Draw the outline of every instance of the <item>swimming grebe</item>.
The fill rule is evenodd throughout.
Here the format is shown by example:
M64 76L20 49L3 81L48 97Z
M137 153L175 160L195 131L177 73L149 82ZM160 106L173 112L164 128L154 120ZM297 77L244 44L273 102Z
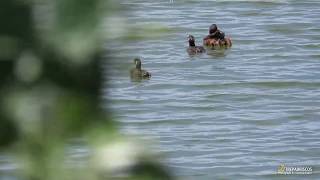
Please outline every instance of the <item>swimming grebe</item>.
M139 58L135 58L134 60L135 68L132 68L130 71L130 75L132 79L149 79L151 77L151 73L147 72L147 71L142 69L141 66L142 68L141 60Z
M208 35L203 39L203 43L205 46L216 47L230 47L232 46L232 42L230 38L225 36L224 32L220 31L217 26L216 24L212 24L209 28L209 35Z
M188 37L189 47L187 49L188 54L191 55L202 53L206 52L205 48L202 46L196 46L195 44L195 40L194 36L190 35Z

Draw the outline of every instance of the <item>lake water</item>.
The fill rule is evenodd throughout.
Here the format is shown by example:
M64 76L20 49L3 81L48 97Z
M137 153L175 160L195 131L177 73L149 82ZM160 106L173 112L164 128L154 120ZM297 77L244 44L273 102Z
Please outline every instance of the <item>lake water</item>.
M154 149L166 155L165 163L182 179L203 180L220 179L319 179L320 155L320 2L315 0L298 1L210 1L206 0L182 1L171 1L124 0L120 2L130 8L128 23L145 26L159 24L174 30L164 37L132 42L115 43L112 47L106 46L112 51L114 61L109 66L109 89L105 91L105 96L110 102L110 108L114 111L124 133L138 135L158 143ZM214 50L202 55L191 57L186 53L187 43L187 34L194 34L197 44L202 44L202 39L208 32L208 27L213 23L217 23L220 29L233 39L233 48L226 50ZM152 79L138 83L130 81L129 70L133 65L133 59L136 55L142 58L144 68L152 73ZM297 176L281 176L275 174L280 163L289 166L313 166L313 175Z

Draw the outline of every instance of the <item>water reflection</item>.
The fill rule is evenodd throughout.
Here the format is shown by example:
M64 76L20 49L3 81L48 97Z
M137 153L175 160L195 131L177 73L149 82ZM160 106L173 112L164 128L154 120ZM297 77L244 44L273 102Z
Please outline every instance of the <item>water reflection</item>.
M224 47L216 48L212 47L214 48L208 48L207 51L207 55L211 56L209 57L218 58L222 58L227 56L229 49L230 48Z

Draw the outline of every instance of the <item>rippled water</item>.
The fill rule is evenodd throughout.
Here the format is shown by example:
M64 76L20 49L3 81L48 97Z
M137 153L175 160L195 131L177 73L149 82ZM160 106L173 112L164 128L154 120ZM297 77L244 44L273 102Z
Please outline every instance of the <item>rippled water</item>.
M204 1L161 1L123 0L122 4L129 5L132 11L127 22L144 25L158 23L176 30L161 39L140 41L129 43L120 43L112 47L115 62L110 66L110 87L105 93L111 101L111 108L115 111L125 133L141 135L159 141L159 146L154 149L167 154L166 163L183 179L216 179L220 178L235 179L271 179L286 178L295 179L320 178L316 171L320 169L320 71L320 1L301 1ZM200 45L211 23L217 23L222 30L234 40L232 49L210 51L206 54L193 57L189 57L186 52L187 44L187 34L193 34ZM152 79L139 83L130 82L128 69L132 66L134 56L142 57L143 67L152 73ZM280 164L295 166L313 166L313 176L280 176L275 174Z

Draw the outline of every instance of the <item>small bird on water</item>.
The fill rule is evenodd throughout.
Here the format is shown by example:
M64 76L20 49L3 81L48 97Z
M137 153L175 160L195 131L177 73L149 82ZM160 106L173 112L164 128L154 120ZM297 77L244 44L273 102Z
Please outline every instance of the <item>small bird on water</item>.
M130 73L131 79L138 80L145 79L149 79L151 77L151 73L150 73L147 71L142 69L142 64L140 58L135 58L134 60L135 68L132 68L130 71Z
M190 35L188 36L189 48L188 46L187 51L189 55L193 55L202 53L206 52L205 48L202 46L196 46L195 44L195 40L194 36Z
M203 43L205 46L212 47L230 47L232 46L232 42L230 37L225 37L225 33L218 29L218 26L216 24L212 24L209 28L209 35L208 35L203 39Z

